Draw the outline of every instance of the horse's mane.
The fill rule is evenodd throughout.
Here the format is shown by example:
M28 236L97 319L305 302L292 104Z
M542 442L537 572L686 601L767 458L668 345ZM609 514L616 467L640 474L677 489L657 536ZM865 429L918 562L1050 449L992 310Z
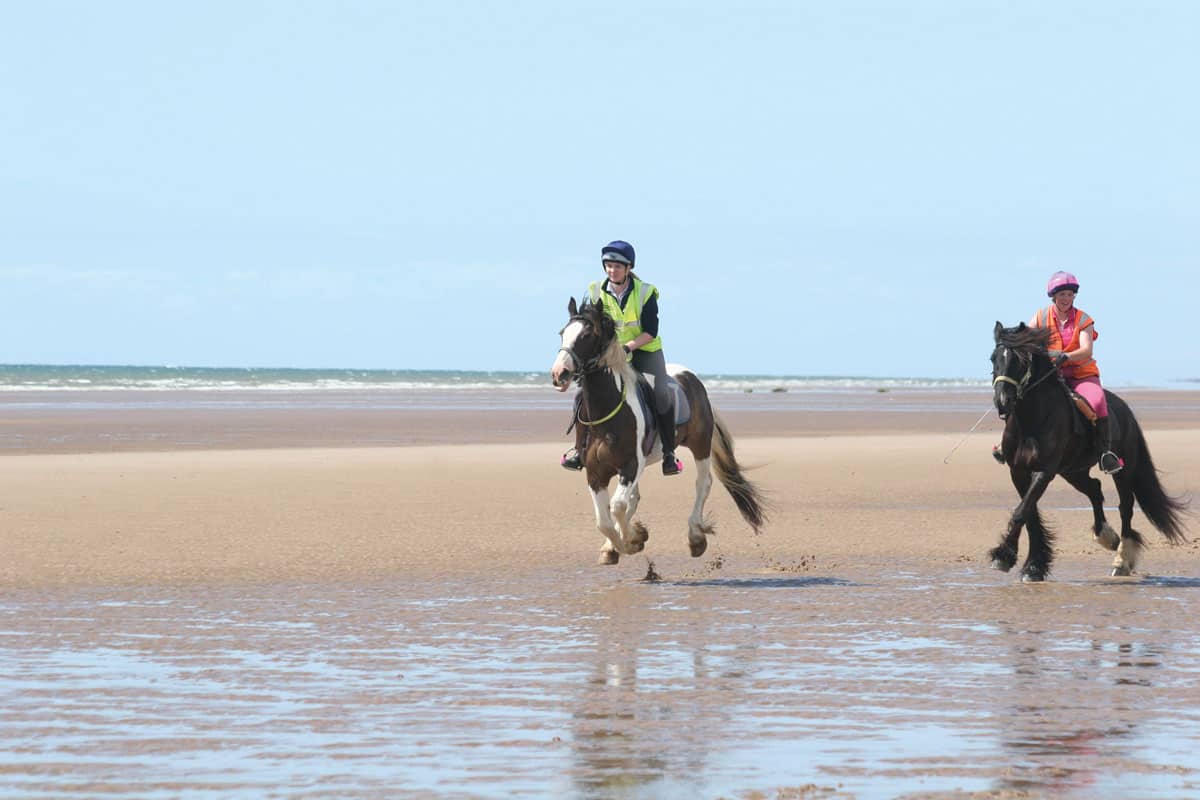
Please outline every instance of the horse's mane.
M1050 332L1047 328L1030 327L1022 323L1016 327L1001 329L997 336L997 343L1007 347L1026 360L1035 354L1046 355Z
M578 316L590 324L599 335L609 335L598 363L616 374L621 375L627 384L636 383L637 374L628 361L624 350L618 342L614 325L602 303L586 300L578 309Z

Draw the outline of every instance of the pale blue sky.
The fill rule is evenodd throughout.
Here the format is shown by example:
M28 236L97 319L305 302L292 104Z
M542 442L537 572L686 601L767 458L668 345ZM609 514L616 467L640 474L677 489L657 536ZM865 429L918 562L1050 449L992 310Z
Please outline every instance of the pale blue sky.
M660 286L666 354L700 372L985 378L994 320L1025 320L1043 300L1045 279L1058 268L1074 271L1084 284L1077 303L1098 319L1097 357L1111 386L1200 377L1193 327L1200 231L1199 3L1185 2L431 2L0 2L0 291L0 362L548 370L568 299L600 274L598 247L616 237L636 244L641 276Z

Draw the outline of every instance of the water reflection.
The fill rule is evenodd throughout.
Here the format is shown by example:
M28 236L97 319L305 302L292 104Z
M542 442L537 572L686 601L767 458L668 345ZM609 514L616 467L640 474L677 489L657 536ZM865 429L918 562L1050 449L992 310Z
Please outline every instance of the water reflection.
M998 791L1048 792L1055 795L1088 797L1109 794L1123 779L1125 765L1144 760L1148 741L1155 737L1139 729L1154 701L1148 692L1171 677L1164 669L1166 651L1178 644L1185 660L1196 660L1196 644L1193 640L1179 641L1172 635L1162 638L1164 630L1142 626L1105 625L1104 620L1127 617L1127 611L1111 604L1115 597L1099 595L1053 624L1028 629L1010 625L1004 629L1012 680L1011 693L1020 698L995 715L1000 742L1011 765L1007 775L994 785ZM1092 634L1088 639L1077 635L1082 628L1091 627ZM1077 616L1081 613L1091 617L1090 623ZM1155 771L1143 764L1139 772Z
M664 599L652 584L613 586L594 595L596 615L589 623L595 633L589 679L572 698L570 737L574 762L570 772L580 796L610 797L618 794L654 796L687 775L703 775L713 739L704 733L725 718L721 710L702 699L712 688L713 680L728 684L728 653L716 656L716 671L707 662L705 649L712 644L714 624L707 609L696 609L674 598Z
M777 796L807 786L869 800L908 793L1025 792L1034 795L1180 797L1195 783L1200 735L1196 698L1200 645L1192 631L1200 596L1188 586L1062 583L1034 588L949 579L916 572L882 579L877 572L810 577L753 575L645 584L601 571L535 579L498 577L397 586L287 586L7 596L0 609L0 748L12 755L0 777L0 795L110 796L190 795L257 795L625 797Z

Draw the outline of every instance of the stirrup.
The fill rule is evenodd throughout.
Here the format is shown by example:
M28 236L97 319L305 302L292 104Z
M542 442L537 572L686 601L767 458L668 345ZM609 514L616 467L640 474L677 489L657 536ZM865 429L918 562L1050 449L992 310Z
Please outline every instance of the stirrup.
M568 470L578 471L583 469L582 457L576 449L573 448L563 455L559 465Z
M1004 465L1005 461L1000 444L993 447L991 454L993 458L997 463Z
M1110 450L1105 452L1100 456L1099 463L1100 470L1107 474L1115 474L1125 467L1124 460ZM1115 467L1111 462L1116 461Z
M665 453L663 458L662 467L663 474L668 476L678 474L683 471L683 464L675 457L674 453Z

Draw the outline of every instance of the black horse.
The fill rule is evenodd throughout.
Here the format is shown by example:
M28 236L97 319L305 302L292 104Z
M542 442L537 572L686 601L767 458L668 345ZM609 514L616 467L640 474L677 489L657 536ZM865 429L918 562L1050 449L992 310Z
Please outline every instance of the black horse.
M1094 515L1093 532L1099 544L1115 552L1112 575L1129 575L1134 570L1144 544L1143 536L1131 526L1135 498L1146 517L1171 543L1185 542L1182 519L1188 503L1164 493L1139 423L1127 404L1116 394L1106 391L1114 449L1124 458L1124 468L1113 475L1119 497L1120 537L1105 520L1101 482L1088 474L1098 460L1100 448L1091 424L1080 414L1058 370L1047 353L1049 330L1021 325L1007 329L998 321L994 330L995 349L992 353L994 404L1005 425L1001 448L1013 484L1022 499L1013 513L1001 543L990 551L993 567L1008 572L1016 563L1018 539L1023 525L1028 528L1029 552L1022 570L1023 582L1042 581L1049 574L1053 557L1053 532L1046 528L1036 505L1055 475L1060 475L1090 500Z

